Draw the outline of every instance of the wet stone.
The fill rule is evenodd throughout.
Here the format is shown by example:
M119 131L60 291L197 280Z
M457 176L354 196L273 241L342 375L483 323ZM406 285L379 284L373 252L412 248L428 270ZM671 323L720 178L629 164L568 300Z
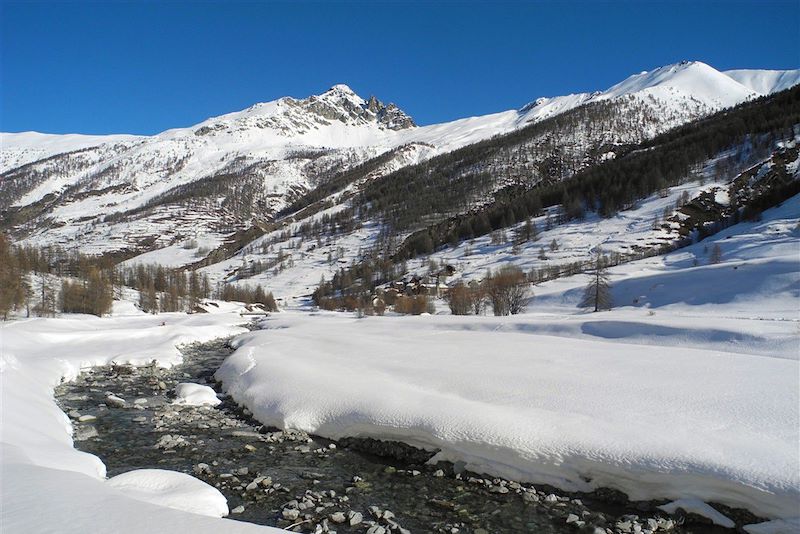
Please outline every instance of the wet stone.
M424 533L557 533L608 532L689 532L650 505L644 513L613 491L611 503L584 494L567 496L550 487L539 492L529 484L482 477L451 464L426 465L433 453L401 444L353 439L334 442L298 431L266 428L224 394L220 396L222 403L213 410L202 407L173 405L170 391L180 382L206 383L219 390L212 376L231 351L224 340L184 347L184 363L173 368L114 366L93 368L55 389L57 401L72 420L76 448L102 458L109 477L139 468L170 469L190 474L219 489L229 501L230 518L304 532L322 532L387 534ZM707 525L692 525L691 533L726 532Z

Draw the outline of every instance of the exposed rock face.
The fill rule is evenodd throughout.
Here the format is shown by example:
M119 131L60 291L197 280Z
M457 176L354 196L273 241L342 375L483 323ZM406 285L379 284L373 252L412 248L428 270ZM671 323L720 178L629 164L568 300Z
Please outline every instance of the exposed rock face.
M395 105L390 103L385 106L381 107L377 115L377 120L388 128L394 130L399 130L414 127L415 125L411 117L407 115ZM381 106L380 102L377 103Z
M373 95L366 102L346 85L335 85L323 94L312 96L304 100L284 99L292 106L314 114L329 121L338 120L345 124L366 124L377 122L380 127L393 130L400 130L416 126L413 120L395 105L391 103L385 105Z

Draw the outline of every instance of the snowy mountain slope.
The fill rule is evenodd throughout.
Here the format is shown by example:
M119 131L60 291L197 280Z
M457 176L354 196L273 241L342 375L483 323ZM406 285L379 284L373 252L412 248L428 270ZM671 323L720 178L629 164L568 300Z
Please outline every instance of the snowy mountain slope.
M519 241L525 220L493 232L437 241L434 251L403 262L396 260L394 265L407 280L414 274L424 278L432 267L437 270L448 264L455 268L455 275L446 282L481 280L488 271L510 263L520 267L535 280L557 273L570 273L598 249L630 258L643 253L657 253L698 236L718 222L723 224L759 198L774 198L777 191L785 200L797 187L800 132L795 133L795 140L779 141L786 132L781 128L768 144L755 146L745 138L722 152L694 162L668 187L653 187L649 195L606 216L591 212L565 221L563 206L553 205L539 214L532 214L529 219L536 228L536 238ZM372 249L387 246L387 227L375 216L349 226L336 220L348 221L348 210L362 209L357 196L347 200L346 194L332 194L323 204L326 209L304 213L257 239L226 260L202 268L214 280L247 285L259 283L270 287L277 296L292 299L309 295L318 286L321 275L329 281L341 270L364 261L368 254L382 254ZM747 116L760 118L786 116L790 109L783 104L786 95L779 100L763 101L688 129L694 148L706 133L715 135L732 120L742 120ZM648 155L636 169L644 168L654 172L667 168L657 162L670 160L675 141L668 135L663 148L657 140L654 151L635 151L612 168L630 166L630 159ZM434 234L444 236L456 225L464 224L465 219L477 221L474 211L431 227ZM452 168L451 160L461 161L462 153L458 152L445 158L443 171L437 171L438 159L427 165L435 172L460 174L459 167ZM409 242L408 231L396 234L390 253L397 253L399 243ZM637 187L640 171L625 175L632 187ZM398 183L408 192L409 182L402 176ZM503 207L494 212L507 218ZM761 208L772 205L778 200L771 200ZM375 197L385 204L392 200ZM696 257L699 263L706 261L706 257ZM397 180L394 173L385 180ZM469 169L478 164L468 161Z
M117 137L47 136L40 134L4 134L2 156L6 172L0 176L0 207L15 205L11 222L19 235L39 244L55 243L96 253L147 248L167 246L187 235L221 239L232 231L249 226L253 217L267 221L294 199L338 173L382 154L391 154L384 167L370 174L371 179L401 167L562 114L586 104L603 102L612 104L611 113L620 120L609 122L605 132L572 129L571 137L547 140L548 146L570 146L580 164L587 150L610 143L635 143L677 125L760 94L704 64L695 62L668 66L633 76L603 92L540 99L520 109L429 126L418 126L393 104L385 105L373 97L364 100L344 84L305 99L284 98L149 137ZM206 214L227 222L220 225L192 225L192 220ZM523 151L527 169L535 168L544 156ZM128 223L153 229L134 241ZM501 162L490 168L505 180ZM171 219L176 209L185 215ZM59 149L73 151L58 156ZM191 206L179 206L192 199Z
M60 154L84 149L104 144L131 143L144 139L144 136L126 135L114 135L48 134L36 132L4 133L0 131L0 174L23 165Z
M768 70L743 69L724 71L723 73L748 88L763 95L769 94L787 89L800 83L800 69L788 70Z
M84 173L69 173L54 184L44 184L36 191L31 191L19 201L22 206L42 198L45 194L63 192L67 186L81 190L95 190L122 184L130 184L136 190L123 198L114 199L114 204L122 211L138 206L171 187L228 170L233 163L258 162L278 165L264 185L265 190L282 187L282 182L304 185L302 173L298 168L311 158L301 158L300 164L295 161L297 154L309 147L323 155L333 149L343 149L337 158L340 162L359 161L376 155L378 151L371 146L381 146L385 132L414 126L413 122L393 105L384 106L375 99L363 100L345 86L339 85L320 95L303 100L288 98L254 106L246 110L210 119L192 127L169 130L151 137L121 153L105 158Z
M718 109L735 105L755 96L753 91L720 72L701 62L682 62L632 76L609 89L596 98L603 99L614 98L625 94L638 93L669 100L675 97L688 97L701 103L706 106Z
M561 224L551 224L561 209L555 208L532 220L539 232L535 240L514 244L514 235L524 227L522 223L509 228L497 240L497 235L488 235L439 250L430 255L408 262L409 272L425 277L431 263L454 266L457 272L449 283L481 279L488 270L495 270L506 264L513 264L528 272L588 260L598 248L607 253L631 254L638 250L654 249L677 242L686 234L687 214L696 211L695 202L711 212L727 208L737 189L743 181L753 185L757 176L762 183L769 183L777 169L782 151L778 152L729 180L719 181L712 178L718 160L709 161L694 180L658 193L640 201L633 207L606 219L590 213L584 220L574 220ZM795 196L769 212L775 220L771 223L741 223L698 245L683 248L667 255L669 266L685 268L707 263L712 243L719 241L725 258L753 261L766 257L770 258L800 256L800 243L796 228L800 221L800 197ZM632 288L626 293L620 293L619 303L630 303L639 297L638 306L659 306L693 296L693 304L700 304L698 287L692 283L693 290L673 291L671 297L660 292L657 300L640 297L652 291ZM792 161L780 163L795 181L800 180L800 155L796 148L786 151ZM788 315L797 304L790 298L777 307L777 295L773 303L780 317ZM730 298L743 297L744 289L738 285L731 288ZM703 197L716 199L716 205L698 202ZM795 262L789 260L784 271L791 272ZM747 317L746 307L736 311ZM573 296L576 304L580 297L577 291Z
M522 108L521 115L525 122L537 121L590 102L616 99L626 95L635 95L640 99L657 101L659 107L674 111L687 106L696 109L695 116L735 105L752 98L778 92L800 83L800 70L784 71L749 70L720 72L705 63L684 61L634 75L603 91L591 93L582 93L551 98L541 98Z
M514 264L529 273L588 260L599 247L606 253L630 254L671 244L681 239L679 219L685 218L676 206L706 194L726 199L731 183L712 181L714 162L709 162L700 178L644 199L633 208L608 219L590 213L585 219L557 224L560 207L547 210L542 216L531 219L538 230L536 239L519 244L514 244L514 235L523 228L522 222L498 234L482 236L407 262L408 278L415 275L425 278L432 263L438 266L452 265L456 272L445 284L451 285L460 280L465 282L482 279L488 270L495 270L503 265ZM262 236L230 259L201 269L215 281L227 280L246 285L260 284L267 286L286 302L303 302L303 296L312 292L323 275L329 281L338 270L362 259L362 253L375 243L382 229L379 224L366 224L352 232L326 237L322 243L300 237L286 240L281 239L282 231L298 231L303 220ZM781 231L765 225L760 227L770 237L761 244L780 243L784 255L790 255L797 238L792 232L792 220L800 224L800 214L796 197L779 214L787 220ZM679 256L686 265L706 263L709 253L706 245L670 255L671 261ZM231 275L256 262L273 266L250 277ZM755 259L758 254L770 255L770 250L757 247L748 259ZM797 160L789 164L790 172L798 173ZM789 300L779 313L784 313L794 305ZM742 251L752 246L756 240L753 232L747 246ZM732 253L728 244L723 244L725 257ZM623 302L631 302L637 295L626 295ZM769 167L768 162L755 167ZM314 216L320 217L329 211Z

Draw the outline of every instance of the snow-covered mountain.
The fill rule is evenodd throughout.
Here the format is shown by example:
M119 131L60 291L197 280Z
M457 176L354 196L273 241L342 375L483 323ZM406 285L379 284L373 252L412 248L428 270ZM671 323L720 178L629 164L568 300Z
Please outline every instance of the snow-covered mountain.
M421 127L394 104L384 104L374 97L362 98L345 85L336 85L322 94L302 99L287 97L209 119L191 127L168 130L153 136L111 136L49 135L30 132L0 134L0 209L10 208L6 222L19 236L40 244L55 243L95 253L129 250L133 253L166 246L188 236L220 238L250 226L253 218L267 223L291 201L336 175L383 154L384 158L369 174L370 179L496 135L508 133L592 103L606 103L614 116L624 118L608 131L597 133L578 128L568 141L550 135L553 146L568 143L578 158L600 145L637 142L715 111L800 82L800 71L732 71L724 74L701 62L682 62L632 76L604 91L537 99L520 109Z
M725 74L751 90L763 94L768 94L781 91L789 88L800 83L800 69L790 70L744 70L732 70L723 72Z

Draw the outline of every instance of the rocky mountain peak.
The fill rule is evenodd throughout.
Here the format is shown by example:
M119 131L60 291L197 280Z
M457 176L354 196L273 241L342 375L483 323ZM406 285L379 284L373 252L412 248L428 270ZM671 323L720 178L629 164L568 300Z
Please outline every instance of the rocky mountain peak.
M294 101L300 106L329 121L337 120L347 124L367 124L371 122L377 122L380 127L393 130L399 130L416 126L413 120L394 104L384 104L374 95L365 100L358 95L348 85L338 83L322 94L313 96L301 101Z

